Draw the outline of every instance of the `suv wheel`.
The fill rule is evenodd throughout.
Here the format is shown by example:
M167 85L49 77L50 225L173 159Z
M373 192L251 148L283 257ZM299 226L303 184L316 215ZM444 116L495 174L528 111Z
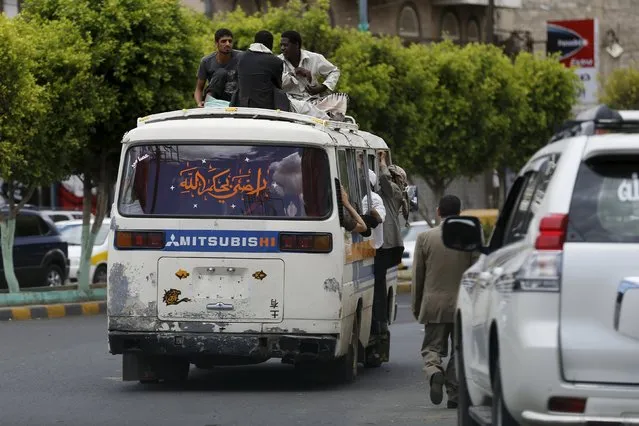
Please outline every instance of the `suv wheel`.
M49 264L46 269L45 282L45 286L54 287L58 287L63 285L64 283L62 269L58 265L54 264Z
M478 423L470 416L469 411L471 404L470 396L468 392L467 383L465 374L462 341L460 326L456 324L456 335L453 344L456 345L455 349L455 366L458 378L458 426L478 426Z

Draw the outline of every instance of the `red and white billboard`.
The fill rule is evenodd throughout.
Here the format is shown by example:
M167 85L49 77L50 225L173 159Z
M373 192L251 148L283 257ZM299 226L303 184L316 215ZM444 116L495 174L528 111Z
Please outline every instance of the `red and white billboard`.
M568 67L574 67L576 72L584 84L584 88L580 96L581 104L595 104L597 100L597 74L599 57L598 56L598 24L596 19L582 19L576 20L547 21L547 54L559 53L561 62Z

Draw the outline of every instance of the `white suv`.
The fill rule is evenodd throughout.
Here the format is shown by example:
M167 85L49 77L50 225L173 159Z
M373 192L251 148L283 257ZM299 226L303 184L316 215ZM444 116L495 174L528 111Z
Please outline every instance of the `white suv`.
M469 216L449 217L443 225L444 245L457 250L483 252L478 261L463 275L458 300L455 333L456 366L459 383L459 425L569 424L614 425L639 424L639 121L629 112L618 112L602 106L583 113L570 123L545 147L536 153L519 173L508 195L487 247L483 246L481 226L476 218Z

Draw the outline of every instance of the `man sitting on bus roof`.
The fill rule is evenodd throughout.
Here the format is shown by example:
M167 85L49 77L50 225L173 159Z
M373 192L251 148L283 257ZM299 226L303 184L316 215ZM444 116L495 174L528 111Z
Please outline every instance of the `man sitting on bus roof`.
M240 60L237 68L238 76L238 89L231 101L231 106L271 109L290 110L290 104L282 89L283 61L272 54L273 42L273 34L263 29L255 34L254 41L249 47Z
M340 77L340 70L322 55L302 49L302 37L297 31L286 31L282 33L280 46L282 53L278 57L284 61L284 70L282 80L282 87L290 99L292 108L295 112L314 116L318 118L342 121L346 112L348 95L341 93L333 93ZM321 77L324 80L321 84L317 79Z

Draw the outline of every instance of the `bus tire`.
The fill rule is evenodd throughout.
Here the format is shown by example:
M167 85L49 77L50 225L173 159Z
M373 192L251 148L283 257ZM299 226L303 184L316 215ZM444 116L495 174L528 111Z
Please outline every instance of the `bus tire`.
M353 320L353 326L350 338L349 348L347 354L337 359L333 367L334 380L339 383L351 383L355 381L357 375L358 365L359 339L359 320L356 313Z
M366 355L364 365L365 368L377 368L381 367L382 363L383 363L381 355L377 352L377 345L373 345L366 348Z

